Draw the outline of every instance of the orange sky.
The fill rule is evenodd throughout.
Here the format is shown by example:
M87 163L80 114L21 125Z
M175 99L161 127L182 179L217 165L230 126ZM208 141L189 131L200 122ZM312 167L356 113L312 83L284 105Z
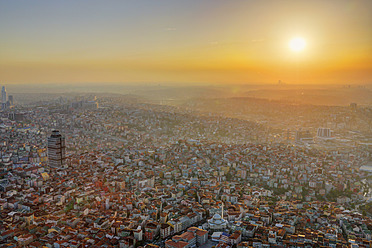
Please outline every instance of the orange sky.
M372 83L372 1L349 1L345 0L323 1L226 1L219 0L193 1L97 1L93 0L56 2L44 1L16 1L0 2L0 79L7 84L18 83L91 82L167 82L254 83L258 82L271 83L280 80L290 83ZM307 42L306 50L296 53L287 48L289 41L296 36L302 36Z

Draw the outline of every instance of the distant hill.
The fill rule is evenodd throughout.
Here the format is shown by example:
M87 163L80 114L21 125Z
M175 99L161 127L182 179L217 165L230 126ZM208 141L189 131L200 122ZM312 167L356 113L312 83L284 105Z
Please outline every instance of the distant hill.
M307 104L320 105L348 105L353 102L362 105L372 105L372 91L368 89L364 88L329 88L327 89L261 89L248 91L244 93L245 96L259 98L279 100L286 100L292 102Z

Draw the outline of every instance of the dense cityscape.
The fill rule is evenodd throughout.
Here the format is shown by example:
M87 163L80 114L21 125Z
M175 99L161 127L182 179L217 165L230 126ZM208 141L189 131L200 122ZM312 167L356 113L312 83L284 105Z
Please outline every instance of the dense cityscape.
M371 160L371 108L352 105L343 107L295 106L290 103L281 103L281 109L289 109L287 124L282 126L265 122L275 109L258 99L238 99L246 102L246 111L253 114L256 121L249 121L249 114L242 118L245 109L239 108L240 119L234 111L200 109L199 105L186 104L178 106L152 104L137 101L125 96L97 96L90 94L75 96L63 96L49 100L23 104L8 98L3 86L0 130L1 134L0 193L0 247L165 247L169 248L214 247L372 247L372 226L371 169L368 165ZM298 129L298 121L293 121L298 113L291 108L313 108L312 115L304 115L301 120L302 130ZM351 131L364 124L369 118L369 126L361 136ZM333 129L313 126L323 124L325 119ZM231 99L232 105L237 99Z
M47 0L0 0L0 248L313 248L372 248L372 0L186 0L137 0L133 1L99 0L52 1Z

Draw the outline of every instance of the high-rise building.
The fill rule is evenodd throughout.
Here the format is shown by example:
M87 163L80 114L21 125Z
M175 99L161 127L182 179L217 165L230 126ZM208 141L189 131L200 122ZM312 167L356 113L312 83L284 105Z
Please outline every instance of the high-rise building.
M350 107L352 110L356 110L357 108L357 103L350 103Z
M295 141L298 142L311 142L313 141L313 137L310 132L309 130L304 131L300 130L297 130L295 134Z
M7 100L6 95L6 90L4 85L2 88L1 94L2 96L2 103L6 103Z
M326 138L330 138L331 136L331 130L328 128L318 128L317 132L317 136L319 137Z
M5 109L6 107L7 102L6 91L5 86L3 86L2 88L1 95L1 99L2 97L1 103L2 109Z
M13 106L14 102L13 103L14 99L13 101L13 95L10 95L9 94L8 99L10 106Z
M51 135L48 139L48 154L49 166L54 167L63 167L65 164L66 157L65 156L65 139L60 133L58 130L53 130Z

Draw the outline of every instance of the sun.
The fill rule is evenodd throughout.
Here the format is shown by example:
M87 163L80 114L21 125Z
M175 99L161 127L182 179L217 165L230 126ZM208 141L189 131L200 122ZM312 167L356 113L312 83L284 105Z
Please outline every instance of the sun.
M303 38L299 37L297 37L292 39L291 39L289 43L289 46L292 51L299 52L303 50L306 46L306 42Z

